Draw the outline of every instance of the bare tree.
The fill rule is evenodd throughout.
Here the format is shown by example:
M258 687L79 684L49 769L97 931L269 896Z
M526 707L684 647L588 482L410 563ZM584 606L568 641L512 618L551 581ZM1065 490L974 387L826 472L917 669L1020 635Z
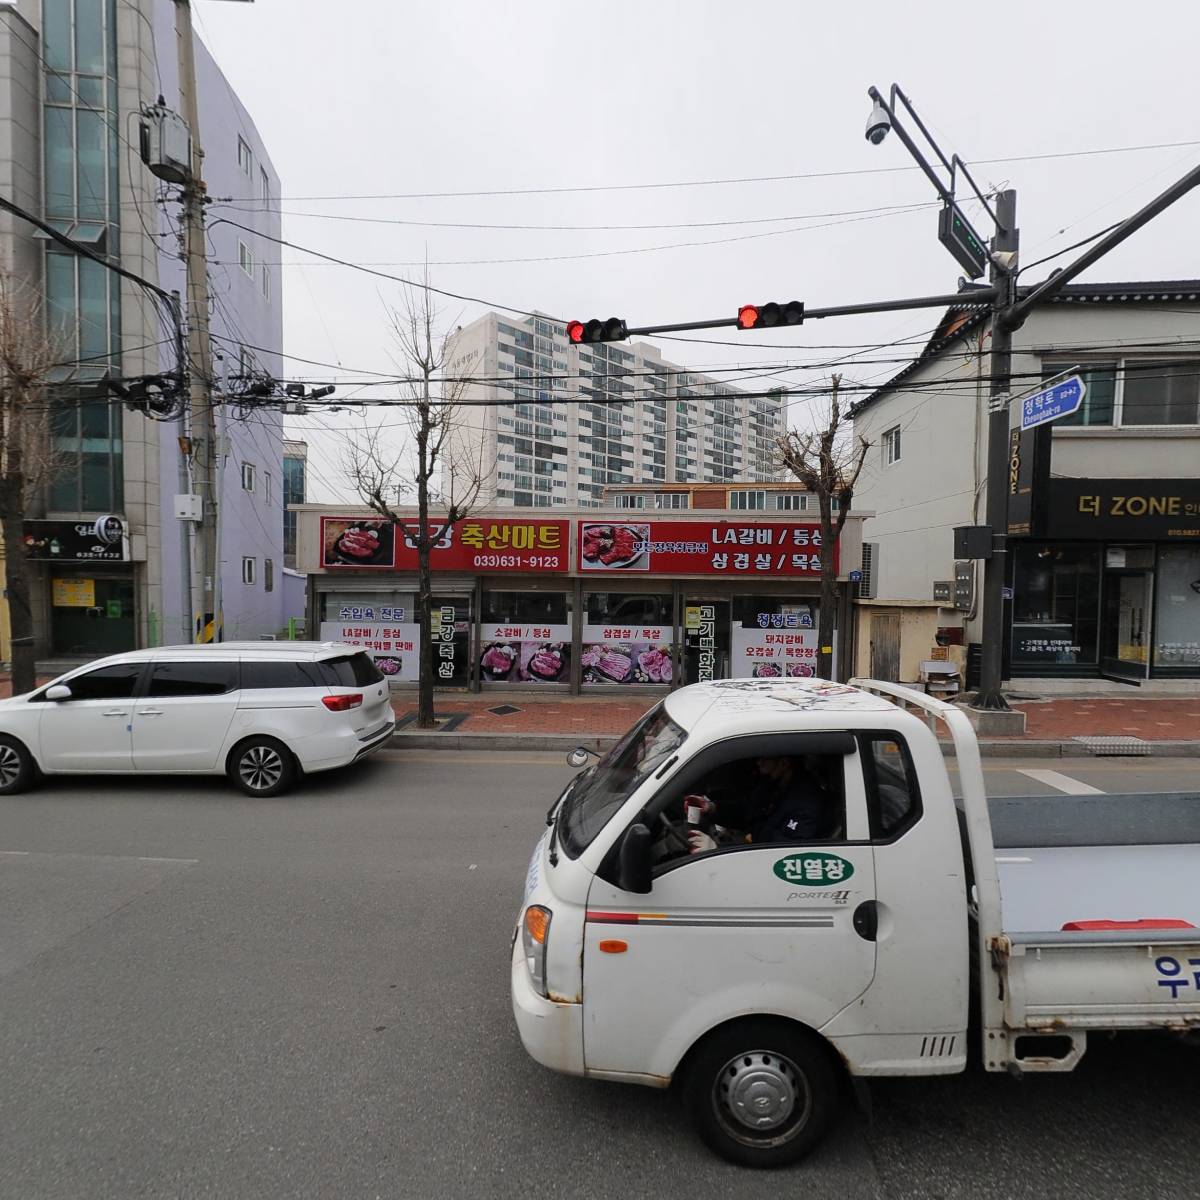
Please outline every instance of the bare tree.
M10 278L0 275L0 524L5 550L5 584L9 602L12 684L13 695L32 690L36 684L33 619L31 603L31 571L24 544L24 517L61 464L53 448L47 402L47 379L59 356L46 334L39 303L16 294Z
M848 439L839 404L840 374L831 378L831 399L829 420L824 427L803 433L792 428L777 441L783 466L810 492L817 496L820 513L821 539L821 578L818 623L818 675L827 679L832 678L832 652L836 595L836 551L853 499L854 490L870 445L864 438ZM837 513L833 512L833 500L837 502Z
M401 385L409 439L397 449L383 434L383 425L368 426L362 433L345 435L342 456L343 471L365 504L394 527L396 538L406 536L418 553L417 621L420 637L417 727L430 728L435 725L433 663L430 645L433 589L430 552L440 539L475 510L491 468L483 459L483 442L464 450L465 439L456 436L463 422L463 399L469 378L446 378L448 340L439 330L438 313L427 290L409 289L402 309L389 311L389 320L398 353L396 362L407 382ZM414 529L398 512L402 499L416 497L417 517ZM450 481L447 494L441 494L434 483L438 471ZM441 510L435 519L430 519L431 507Z

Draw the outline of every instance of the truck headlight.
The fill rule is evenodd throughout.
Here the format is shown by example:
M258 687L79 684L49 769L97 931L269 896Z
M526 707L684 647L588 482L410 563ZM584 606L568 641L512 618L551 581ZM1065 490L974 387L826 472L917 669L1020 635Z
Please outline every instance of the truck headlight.
M546 955L552 915L551 911L539 905L530 905L525 911L522 922L522 941L525 958L534 988L541 996L547 996L546 971Z

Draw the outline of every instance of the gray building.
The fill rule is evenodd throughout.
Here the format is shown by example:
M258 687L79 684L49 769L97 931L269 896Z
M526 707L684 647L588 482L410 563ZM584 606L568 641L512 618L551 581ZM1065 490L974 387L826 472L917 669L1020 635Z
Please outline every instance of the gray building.
M478 380L467 385L462 398L478 403L463 407L443 479L445 493L452 496L482 466L486 479L483 501L497 507L600 507L606 485L710 482L731 479L776 480L775 444L786 423L785 405L777 398L744 395L726 381L664 360L656 347L643 343L569 344L562 323L540 316L523 319L489 312L451 337L447 367L450 374Z
M1075 284L1035 312L1014 338L1009 477L1010 535L1003 649L1006 678L1049 691L1075 689L1080 679L1193 690L1200 679L1200 280ZM875 514L864 525L868 579L860 605L859 670L912 680L938 641L967 662L981 637L982 562L954 559L953 528L985 521L988 313L966 309L948 311L921 357L853 409L854 431L872 443L855 502ZM1088 390L1077 414L1021 433L1021 398L1062 372L1080 373Z
M74 556L60 538L58 556L38 559L34 599L38 657L70 657L191 639L212 606L213 580L185 623L179 526L174 507L180 455L179 424L153 420L116 399L105 380L143 376L175 368L168 321L143 289L48 239L19 218L0 215L0 266L28 305L41 304L64 357L50 397L53 444L64 466L28 515L44 530L86 528L104 514L122 518L127 537L104 559ZM138 128L143 110L162 96L167 108L180 111L175 4L170 0L20 0L0 8L0 192L105 258L170 291L184 290L178 189L161 183L140 160ZM222 611L225 637L276 633L285 621L279 575L283 555L281 415L221 405L233 376L259 370L279 376L282 333L280 281L264 263L277 256L264 235L279 235L279 180L252 120L198 37L195 46L200 132L208 194L238 198L228 215L246 229L209 220L211 330L219 429Z

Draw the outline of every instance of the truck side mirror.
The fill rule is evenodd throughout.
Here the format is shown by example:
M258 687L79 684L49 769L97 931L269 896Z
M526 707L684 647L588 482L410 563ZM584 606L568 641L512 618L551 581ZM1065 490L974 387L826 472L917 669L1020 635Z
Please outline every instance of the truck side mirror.
M618 862L618 882L621 890L637 894L647 894L652 890L651 861L652 834L647 826L639 822L630 826L621 843Z

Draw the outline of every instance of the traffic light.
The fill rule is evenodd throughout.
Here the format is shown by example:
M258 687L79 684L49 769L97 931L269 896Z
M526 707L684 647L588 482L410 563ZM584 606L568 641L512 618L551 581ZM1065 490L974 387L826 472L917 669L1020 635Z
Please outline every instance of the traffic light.
M574 344L595 343L624 340L629 337L625 320L613 317L606 320L593 319L586 322L576 320L567 322L566 331L568 340Z
M739 330L763 329L802 324L804 319L804 303L797 301L781 303L772 302L761 305L744 305L738 308L738 326Z

